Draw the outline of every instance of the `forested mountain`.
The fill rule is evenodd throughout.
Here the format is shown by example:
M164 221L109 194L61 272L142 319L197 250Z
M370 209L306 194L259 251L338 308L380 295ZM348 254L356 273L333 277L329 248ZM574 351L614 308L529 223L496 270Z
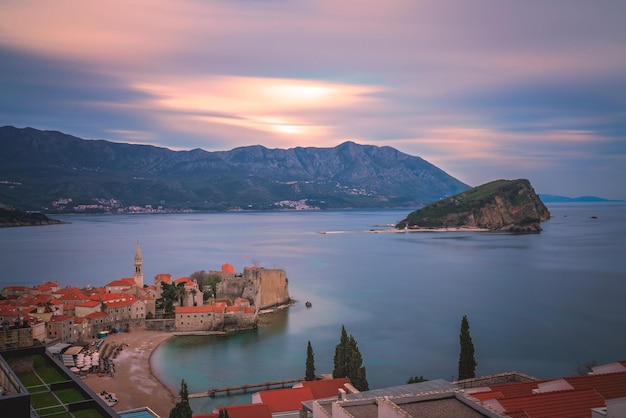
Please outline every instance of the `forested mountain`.
M187 151L175 151L154 146L118 143L102 140L86 140L59 132L6 126L0 129L0 203L23 210L41 210L49 212L145 210L147 205L154 210L259 210L293 208L369 208L421 206L468 189L468 186L421 158L405 154L390 147L380 147L346 142L333 148L298 147L289 149L269 149L259 145L242 147L227 151L210 152L199 149Z

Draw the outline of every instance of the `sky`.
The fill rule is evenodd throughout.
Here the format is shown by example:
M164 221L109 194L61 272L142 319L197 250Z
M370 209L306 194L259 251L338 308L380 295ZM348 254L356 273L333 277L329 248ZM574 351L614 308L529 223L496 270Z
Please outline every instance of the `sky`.
M334 147L348 140L363 144L391 147L424 159L473 187L497 179L528 178L538 193L575 197L587 195L626 200L626 1L535 0L523 1L483 0L350 0L96 1L51 1L1 0L0 5L0 125L56 130L83 138L156 145L176 150L202 149L214 151L259 144L269 148Z

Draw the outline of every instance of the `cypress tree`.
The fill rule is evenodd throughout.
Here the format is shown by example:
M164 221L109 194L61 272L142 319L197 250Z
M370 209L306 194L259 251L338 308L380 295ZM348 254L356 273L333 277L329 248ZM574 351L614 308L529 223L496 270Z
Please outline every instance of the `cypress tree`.
M474 354L474 346L470 335L469 324L466 314L462 319L460 334L460 353L458 367L458 379L461 380L475 377L475 371L477 364Z
M344 326L342 325L340 341L335 350L334 361L333 378L340 378L348 376L346 365L348 345L348 336Z
M356 341L352 335L348 336L343 325L340 342L336 347L334 361L335 367L333 371L333 377L336 378L348 377L352 383L358 390L363 391L369 390L365 367L362 366L362 356L358 347Z
M179 393L180 397L180 401L176 403L174 407L171 411L169 417L172 418L192 418L193 413L191 408L189 404L188 394L188 390L187 385L184 378L181 383L181 389Z
M308 341L307 350L306 364L305 377L305 381L311 381L315 380L315 372L314 357L314 353L310 341Z

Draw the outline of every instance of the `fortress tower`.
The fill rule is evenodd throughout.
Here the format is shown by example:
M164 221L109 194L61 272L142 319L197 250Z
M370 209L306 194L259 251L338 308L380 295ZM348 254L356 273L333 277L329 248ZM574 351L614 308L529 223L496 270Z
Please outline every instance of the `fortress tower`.
M143 288L143 274L142 259L140 247L139 242L137 242L134 263L134 279L136 287Z

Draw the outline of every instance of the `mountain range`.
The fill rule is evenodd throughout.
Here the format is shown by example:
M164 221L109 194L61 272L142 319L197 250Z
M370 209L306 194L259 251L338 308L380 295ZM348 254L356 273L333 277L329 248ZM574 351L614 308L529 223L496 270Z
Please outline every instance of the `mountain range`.
M300 147L285 149L269 149L260 145L240 147L227 151L210 152L200 149L177 151L155 146L120 143L103 140L87 140L59 132L5 126L0 128L0 204L22 210L54 213L73 212L176 211L193 210L198 211L418 207L467 190L469 186L421 158L403 153L391 147L382 147L346 142L332 148Z

